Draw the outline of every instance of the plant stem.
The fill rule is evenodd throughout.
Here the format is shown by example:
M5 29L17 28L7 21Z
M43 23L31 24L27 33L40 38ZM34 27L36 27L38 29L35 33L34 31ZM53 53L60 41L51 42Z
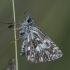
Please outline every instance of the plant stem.
M16 70L18 70L18 62L17 49L17 42L16 38L17 40L16 35L16 22L15 15L15 11L14 0L12 0L13 12L14 24L14 33L15 45L15 56L16 66Z

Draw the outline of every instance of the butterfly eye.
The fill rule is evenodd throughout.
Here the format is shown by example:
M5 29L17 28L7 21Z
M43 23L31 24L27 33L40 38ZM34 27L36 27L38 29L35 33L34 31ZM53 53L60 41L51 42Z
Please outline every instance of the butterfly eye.
M27 21L29 23L32 21L30 17L29 18Z

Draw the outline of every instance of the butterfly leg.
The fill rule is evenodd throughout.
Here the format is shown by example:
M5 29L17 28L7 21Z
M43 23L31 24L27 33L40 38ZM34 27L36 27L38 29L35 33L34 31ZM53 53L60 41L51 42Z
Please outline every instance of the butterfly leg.
M11 44L15 42L15 41L13 41L8 44ZM19 40L19 39L20 38L16 39L16 41Z

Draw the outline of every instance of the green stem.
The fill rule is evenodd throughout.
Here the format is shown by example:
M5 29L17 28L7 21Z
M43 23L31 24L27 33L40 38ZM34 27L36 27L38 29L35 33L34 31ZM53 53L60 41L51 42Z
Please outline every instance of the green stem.
M15 11L14 0L12 0L13 9L13 13L14 23L14 33L15 45L15 53L16 65L16 70L18 70L18 63L17 50L17 42L16 38L17 40L16 35L16 22L15 15Z

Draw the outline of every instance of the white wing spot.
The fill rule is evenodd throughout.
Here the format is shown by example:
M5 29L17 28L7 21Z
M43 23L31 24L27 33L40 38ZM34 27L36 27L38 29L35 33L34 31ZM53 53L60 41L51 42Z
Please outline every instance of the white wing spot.
M36 48L37 49L35 50L40 52L40 49L38 45Z
M45 49L47 47L46 44L37 44L39 45L41 49Z
M28 47L28 50L30 50L30 47Z
M43 62L43 57L40 57L39 60L41 62Z
M27 56L27 60L30 60L30 56Z

